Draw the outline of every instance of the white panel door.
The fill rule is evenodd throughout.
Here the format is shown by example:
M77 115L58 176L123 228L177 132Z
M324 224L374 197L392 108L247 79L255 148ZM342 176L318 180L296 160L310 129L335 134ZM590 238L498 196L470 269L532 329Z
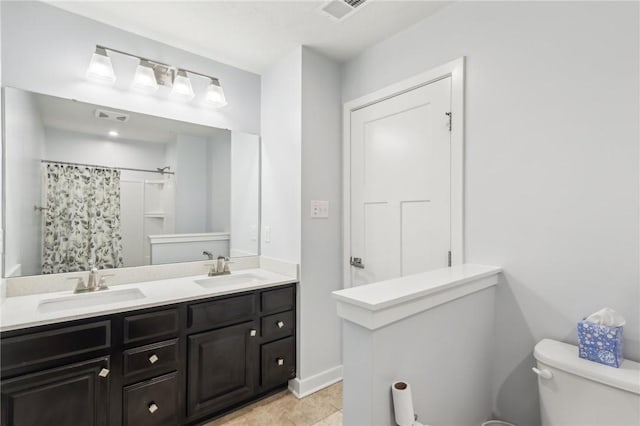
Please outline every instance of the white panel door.
M451 77L438 81L351 112L351 224L351 257L361 259L362 267L352 260L351 285L360 285L448 266L450 246L450 208L451 153L449 113L451 109Z

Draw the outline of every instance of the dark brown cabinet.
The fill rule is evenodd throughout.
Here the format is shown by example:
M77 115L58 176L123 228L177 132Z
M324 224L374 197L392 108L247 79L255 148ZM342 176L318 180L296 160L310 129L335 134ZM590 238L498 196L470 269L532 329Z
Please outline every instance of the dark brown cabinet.
M212 298L2 333L1 338L1 426L44 426L55 425L120 426L145 425L158 426L199 424L288 384L288 380L295 377L295 283L281 286Z
M261 347L261 384L265 387L271 387L289 380L295 378L295 362L293 337L289 337L284 339L266 344Z
M110 424L108 420L109 402L109 357L97 359L25 375L9 380L3 381L1 390L2 396L2 425L9 426L81 425L104 426Z
M123 426L137 426L141 425L150 426L173 426L179 423L178 377L176 372L124 388L124 402L123 407L124 419Z
M193 416L210 412L214 412L251 397L255 392L257 384L257 358L256 353L257 347L253 342L256 338L256 325L254 320L194 335L188 337L188 388L187 392L188 406L188 415Z

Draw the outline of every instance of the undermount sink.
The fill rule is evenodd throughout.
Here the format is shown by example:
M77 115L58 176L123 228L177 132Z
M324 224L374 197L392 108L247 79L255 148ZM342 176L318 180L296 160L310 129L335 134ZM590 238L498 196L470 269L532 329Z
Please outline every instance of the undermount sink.
M50 299L40 301L37 308L39 312L54 312L64 310L101 305L144 298L145 296L143 292L135 287L130 289L112 290L104 290L91 293L78 294Z
M223 285L246 284L250 284L259 282L265 280L266 278L262 276L251 273L245 273L247 274L229 275L225 275L210 277L205 279L195 280L195 283L203 287L208 288Z

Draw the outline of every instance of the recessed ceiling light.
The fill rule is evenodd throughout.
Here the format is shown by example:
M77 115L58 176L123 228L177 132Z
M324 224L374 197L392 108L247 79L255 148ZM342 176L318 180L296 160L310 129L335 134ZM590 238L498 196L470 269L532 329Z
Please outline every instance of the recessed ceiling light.
M114 130L111 130L108 132L109 136L114 137L120 136L119 135L118 131Z

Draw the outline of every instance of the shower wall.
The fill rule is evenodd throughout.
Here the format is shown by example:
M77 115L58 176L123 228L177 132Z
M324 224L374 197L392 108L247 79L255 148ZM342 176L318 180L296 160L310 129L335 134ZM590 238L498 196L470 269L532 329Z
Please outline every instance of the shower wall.
M214 136L207 137L187 135L178 135L176 141L167 145L165 163L171 166L176 173L175 181L176 191L175 233L230 232L231 188L231 132L226 131Z

